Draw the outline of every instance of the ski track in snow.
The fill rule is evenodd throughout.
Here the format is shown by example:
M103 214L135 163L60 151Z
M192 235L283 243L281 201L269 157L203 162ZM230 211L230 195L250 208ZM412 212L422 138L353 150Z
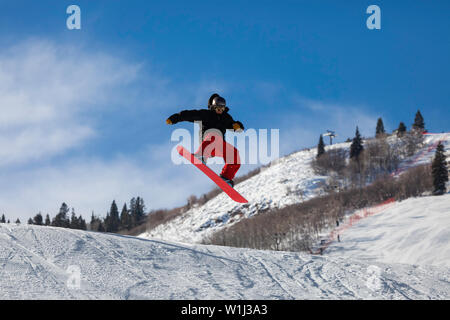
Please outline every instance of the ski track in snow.
M0 224L0 299L242 299L448 299L450 295L450 269L444 266L422 266L402 264L392 264L354 259L344 256L313 256L303 253L264 251L193 244L189 245L117 235L39 226L21 226ZM374 291L367 286L367 269L374 264L382 270L380 277L381 288ZM67 271L70 265L77 265L81 271L81 287L73 290L66 285L69 275Z

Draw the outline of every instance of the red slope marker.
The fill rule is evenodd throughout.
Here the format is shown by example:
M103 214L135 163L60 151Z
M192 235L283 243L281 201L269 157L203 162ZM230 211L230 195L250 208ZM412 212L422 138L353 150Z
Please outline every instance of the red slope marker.
M248 201L234 189L229 185L213 171L199 160L192 154L183 147L181 146L177 146L177 150L179 154L188 160L212 180L232 199L237 202L242 203L248 203Z

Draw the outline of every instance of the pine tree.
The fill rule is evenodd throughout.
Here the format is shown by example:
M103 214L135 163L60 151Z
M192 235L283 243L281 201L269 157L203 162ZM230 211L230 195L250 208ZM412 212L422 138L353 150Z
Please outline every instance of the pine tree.
M444 151L444 147L441 142L439 142L435 154L432 164L432 171L434 191L433 194L438 195L443 195L446 191L446 184L449 180L448 173L446 158Z
M0 221L0 223L6 223L6 219L3 213Z
M79 229L79 222L74 210L74 208L72 208L70 224L70 228L73 229Z
M362 152L364 148L363 147L362 140L359 131L358 127L356 127L356 131L355 136L352 141L352 143L350 149L350 159L356 159L358 162L359 160L359 156L361 152Z
M111 205L111 207L110 211L107 215L105 222L106 231L114 233L119 231L120 221L118 209L114 199Z
M51 221L49 215L50 214L47 214L45 220L45 224L44 222L45 226L50 226L51 225Z
M378 119L376 129L376 135L374 136L378 137L383 136L385 133L384 125L381 117L379 118Z
M28 224L29 225L33 225L33 220L30 218L29 217Z
M126 203L125 203L122 209L120 216L120 221L121 229L125 229L130 230L131 228L131 217L127 207Z
M415 118L414 122L412 126L412 130L420 133L425 131L425 126L424 119L420 112L420 110L418 110L415 116Z
M317 158L321 156L321 155L325 153L325 145L323 140L323 136L321 134L319 140L319 141L317 149Z
M15 223L17 224L21 224L20 219L18 218Z
M136 209L136 198L133 197L130 201L130 212L131 228L137 226L136 215L135 213Z
M61 207L58 214L55 217L52 222L52 226L59 227L69 228L70 226L70 221L67 215L68 211L69 213L69 208L67 204L66 203L62 203Z
M40 212L33 218L33 224L36 225L43 225L43 218Z
M97 231L100 232L105 232L106 230L104 226L104 225L101 220L99 222Z
M130 211L132 223L132 227L138 226L144 220L145 216L145 207L143 199L139 197L135 198L133 197L130 202Z
M98 220L95 216L93 211L91 215L91 220L89 224L89 230L94 231L98 231L98 226L97 222Z
M130 201L130 208L131 224L131 228L133 228L141 224L145 217L145 209L144 200L140 197L135 198L133 197Z
M78 218L78 229L83 230L87 230L87 228L86 221L82 218L81 214Z
M106 215L106 216L103 221L104 221L104 227L106 232L110 232L111 229L110 224L111 222L109 210Z
M399 126L397 130L397 136L400 137L404 135L406 133L407 129L404 123L400 121Z

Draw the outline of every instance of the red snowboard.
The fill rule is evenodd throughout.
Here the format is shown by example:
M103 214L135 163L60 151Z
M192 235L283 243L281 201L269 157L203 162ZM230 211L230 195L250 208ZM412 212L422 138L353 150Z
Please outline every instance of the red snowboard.
M204 173L212 180L232 199L237 202L242 203L248 203L248 201L234 189L229 185L213 171L199 160L192 154L183 147L181 146L177 146L178 153L188 160Z

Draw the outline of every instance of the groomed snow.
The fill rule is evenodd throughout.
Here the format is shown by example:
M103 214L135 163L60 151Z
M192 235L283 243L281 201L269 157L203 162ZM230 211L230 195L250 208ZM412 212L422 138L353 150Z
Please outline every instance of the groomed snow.
M213 246L190 245L116 235L47 227L0 224L0 299L221 299L446 299L450 298L450 273L448 267L416 266L401 264L388 264L358 260L344 256L314 256L298 253L263 251ZM70 265L80 269L81 281L79 288L68 285ZM374 280L373 269L379 270Z
M340 236L341 242L333 242L326 251L326 255L337 256L347 256L355 259L369 261L377 261L389 263L401 263L417 265L430 265L450 267L450 193L442 196L433 196L408 199L402 202L398 202L382 211L358 221L349 228L344 230Z

